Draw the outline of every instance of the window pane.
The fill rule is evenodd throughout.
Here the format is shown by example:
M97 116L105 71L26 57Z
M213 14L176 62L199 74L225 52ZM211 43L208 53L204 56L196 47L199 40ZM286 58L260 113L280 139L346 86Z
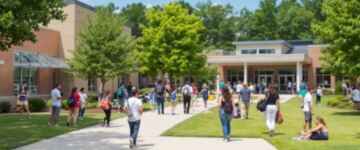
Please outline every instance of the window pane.
M241 54L256 54L257 52L257 50L255 49L242 49L241 52Z
M260 49L259 52L261 54L274 54L275 53L275 49Z

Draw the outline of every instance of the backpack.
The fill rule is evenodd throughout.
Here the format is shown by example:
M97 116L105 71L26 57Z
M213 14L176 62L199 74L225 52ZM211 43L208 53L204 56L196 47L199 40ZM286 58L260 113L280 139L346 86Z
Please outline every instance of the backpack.
M184 89L183 94L189 96L191 95L191 91L190 91L189 87L185 86Z
M229 115L233 114L233 105L231 101L224 101L223 103L223 107L224 111L226 114L231 114Z
M263 100L260 100L257 104L256 108L261 112L264 112L266 109L267 104L267 100L265 99L261 99Z
M161 95L162 95L164 90L163 91L163 86L159 85L158 84L155 88L155 90L156 94Z
M76 102L73 96L70 96L68 100L68 106L70 107L74 107L76 103Z

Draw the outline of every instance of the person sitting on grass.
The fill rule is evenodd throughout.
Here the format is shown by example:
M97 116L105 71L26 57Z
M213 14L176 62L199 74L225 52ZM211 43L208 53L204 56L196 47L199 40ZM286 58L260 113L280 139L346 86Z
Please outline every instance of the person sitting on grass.
M318 116L317 118L316 116L316 126L308 131L307 132L303 132L301 136L296 139L301 140L327 140L329 139L329 135L327 126L323 118Z
M305 139L316 140L328 140L329 136L328 138L328 129L326 124L323 118L321 117L317 117L316 120L316 127L311 129L307 134L306 133Z

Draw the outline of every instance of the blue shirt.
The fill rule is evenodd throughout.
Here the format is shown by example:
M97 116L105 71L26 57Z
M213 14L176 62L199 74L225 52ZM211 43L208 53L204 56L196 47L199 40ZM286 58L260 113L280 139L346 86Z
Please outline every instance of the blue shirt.
M247 88L242 88L244 89L240 90L240 96L242 101L249 102L251 98L251 90Z

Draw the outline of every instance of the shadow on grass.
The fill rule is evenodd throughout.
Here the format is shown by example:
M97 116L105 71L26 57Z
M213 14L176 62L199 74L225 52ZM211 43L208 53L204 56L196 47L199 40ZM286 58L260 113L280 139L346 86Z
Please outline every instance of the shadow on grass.
M356 134L355 133L355 138L358 139L360 139L360 132Z
M275 136L285 135L285 133L279 132L275 132L274 135ZM262 132L262 134L267 135L269 135L269 132Z
M351 111L347 112L334 112L333 115L344 116L360 116L360 111Z

